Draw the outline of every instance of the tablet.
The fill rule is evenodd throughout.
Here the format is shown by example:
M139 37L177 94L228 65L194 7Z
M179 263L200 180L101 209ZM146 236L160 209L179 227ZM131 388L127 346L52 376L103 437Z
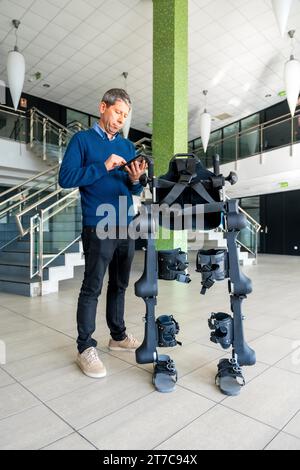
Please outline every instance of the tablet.
M129 160L124 164L121 165L117 168L120 170L124 170L126 166L130 165L131 163L135 161L142 162L144 158L144 157L140 155L136 155L135 157Z

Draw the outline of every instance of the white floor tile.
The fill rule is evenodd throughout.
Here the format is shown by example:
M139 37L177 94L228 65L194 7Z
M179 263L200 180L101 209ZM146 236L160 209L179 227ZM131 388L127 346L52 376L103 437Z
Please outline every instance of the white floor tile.
M233 411L227 409L217 404L215 407L177 433L172 437L161 444L155 449L160 450L168 449L171 450L190 450L194 449L205 450L250 450L263 449L276 433L274 429Z
M41 405L35 407L13 416L0 420L0 450L37 450L59 439L71 434L72 429L68 426L46 407Z

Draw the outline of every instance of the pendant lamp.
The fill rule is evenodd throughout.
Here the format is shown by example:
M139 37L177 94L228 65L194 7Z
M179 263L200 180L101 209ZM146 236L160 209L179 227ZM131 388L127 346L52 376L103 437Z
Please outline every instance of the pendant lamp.
M17 42L17 31L20 24L20 20L13 20L12 23L15 29L16 39L16 43L13 51L9 51L7 59L7 69L8 83L15 111L17 110L23 87L24 83L25 75L25 60L23 55L19 52Z
M291 54L289 61L286 62L284 70L284 77L287 99L290 111L292 116L294 116L295 111L298 101L300 90L300 63L294 56L294 38L295 30L290 30L288 34L292 41Z
M204 151L206 153L209 140L211 131L211 116L207 111L206 107L206 103L208 91L204 89L203 94L205 97L205 108L203 113L201 114L200 119L200 134Z

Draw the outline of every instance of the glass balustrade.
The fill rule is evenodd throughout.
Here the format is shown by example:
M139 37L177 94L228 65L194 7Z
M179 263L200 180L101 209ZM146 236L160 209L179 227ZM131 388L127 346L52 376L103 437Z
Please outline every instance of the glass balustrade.
M216 153L220 154L220 163L223 164L234 162L263 152L267 152L271 150L296 143L300 141L300 110L298 110L293 120L289 115L285 116L281 116L271 121L260 124L256 124L258 121L258 116L254 115L241 121L241 131L238 130L238 122L223 129L223 138L220 137L221 130L212 132L206 154L204 153L200 138L195 140L193 144L189 142L189 148L201 158L202 162L208 167L212 166L212 155Z
M30 243L31 249L30 253L31 265L31 277L37 274L41 274L43 269L56 260L59 262L59 257L64 253L74 251L74 245L80 238L82 228L80 199L78 190L74 190L58 201L50 205L31 218L30 229ZM75 252L79 249L75 247Z
M6 110L0 109L0 138L8 139L26 143L28 139L27 140L28 119L25 115L21 114L17 114Z

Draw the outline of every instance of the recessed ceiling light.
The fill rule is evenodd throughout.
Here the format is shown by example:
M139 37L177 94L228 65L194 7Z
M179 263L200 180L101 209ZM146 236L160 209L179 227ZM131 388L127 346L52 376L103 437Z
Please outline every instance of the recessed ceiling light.
M50 88L50 84L46 83L45 82L42 86L45 88Z

